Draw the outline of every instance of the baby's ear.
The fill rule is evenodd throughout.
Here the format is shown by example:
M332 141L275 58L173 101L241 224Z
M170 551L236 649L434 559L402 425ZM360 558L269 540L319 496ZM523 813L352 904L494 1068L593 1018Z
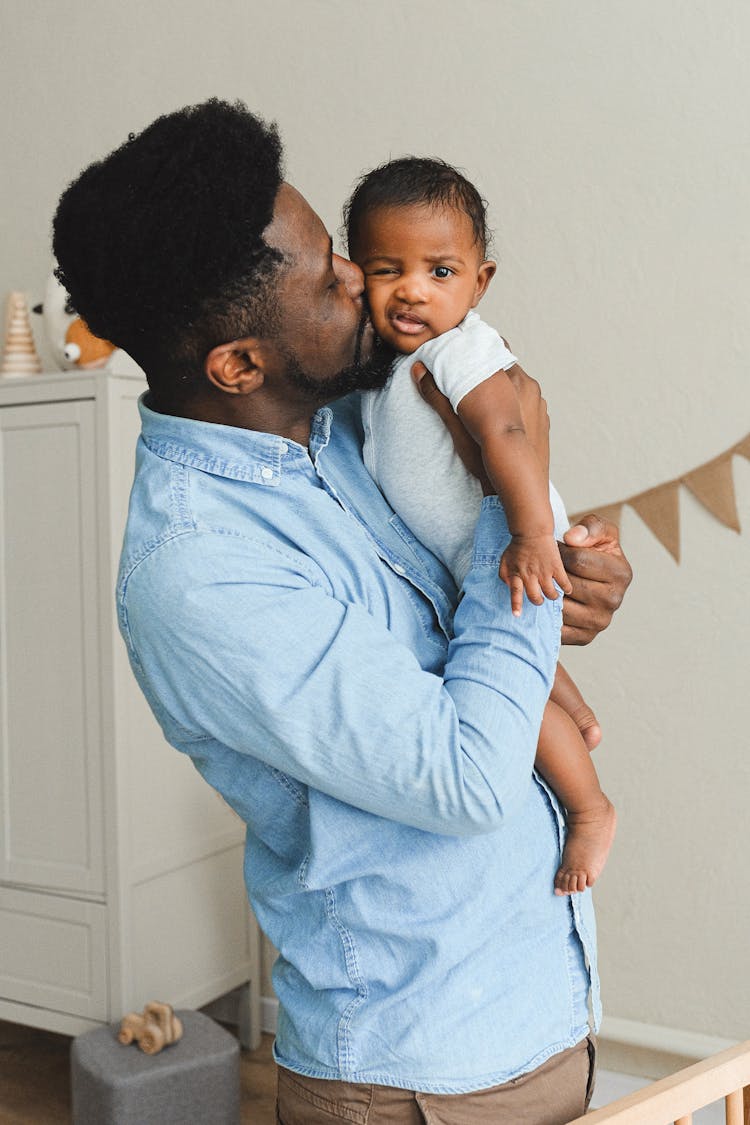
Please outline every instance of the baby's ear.
M483 297L497 269L497 265L495 261L491 260L486 260L481 263L478 272L477 279L472 307L475 307Z

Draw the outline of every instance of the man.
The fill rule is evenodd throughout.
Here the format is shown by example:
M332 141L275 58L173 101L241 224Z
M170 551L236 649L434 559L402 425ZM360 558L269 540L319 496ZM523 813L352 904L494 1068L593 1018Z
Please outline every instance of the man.
M145 368L149 384L117 594L120 623L135 674L169 741L185 754L247 822L246 879L254 913L277 948L279 1119L284 1125L329 1121L470 1123L520 1121L557 1125L583 1112L591 1082L588 995L598 1013L593 920L589 895L559 898L552 893L563 828L554 800L532 772L536 738L558 655L560 602L548 602L515 620L496 568L508 535L496 497L486 497L477 530L474 561L459 601L448 575L395 518L362 467L356 403L344 392L383 384L390 358L371 336L358 268L332 253L330 237L308 203L282 179L278 136L241 106L212 101L162 118L81 176L61 199L55 222L55 253L73 303L92 329L128 351ZM615 532L592 516L563 553L575 589L565 606L564 637L583 643L606 625L630 578ZM541 456L546 457L546 411L535 383L518 377L525 425Z

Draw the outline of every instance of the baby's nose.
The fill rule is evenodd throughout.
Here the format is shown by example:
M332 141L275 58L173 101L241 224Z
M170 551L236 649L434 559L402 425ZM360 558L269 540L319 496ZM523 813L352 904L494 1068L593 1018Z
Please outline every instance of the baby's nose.
M400 279L399 284L396 290L396 296L407 303L412 304L422 303L426 300L427 288L424 278L417 274L403 274Z

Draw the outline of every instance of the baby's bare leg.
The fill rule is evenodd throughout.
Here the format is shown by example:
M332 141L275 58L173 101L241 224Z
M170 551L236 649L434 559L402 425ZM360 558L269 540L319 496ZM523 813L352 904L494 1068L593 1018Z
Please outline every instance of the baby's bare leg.
M615 834L616 820L615 809L601 789L591 757L581 734L572 718L556 703L550 700L545 709L536 756L536 767L554 791L565 808L568 832L560 867L555 878L555 893L561 895L581 891L592 885L603 869Z
M583 698L578 687L562 665L558 663L554 682L550 697L551 701L558 704L574 721L582 736L588 750L593 751L601 741L601 729L593 712Z

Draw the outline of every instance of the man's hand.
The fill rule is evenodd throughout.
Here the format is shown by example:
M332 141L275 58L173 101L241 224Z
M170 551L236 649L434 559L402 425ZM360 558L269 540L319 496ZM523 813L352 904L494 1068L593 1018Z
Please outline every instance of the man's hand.
M621 549L617 527L592 514L586 516L566 532L560 550L563 562L572 584L572 592L564 598L563 605L562 643L567 644L586 645L601 631L608 626L615 611L619 606L632 578L632 570Z

